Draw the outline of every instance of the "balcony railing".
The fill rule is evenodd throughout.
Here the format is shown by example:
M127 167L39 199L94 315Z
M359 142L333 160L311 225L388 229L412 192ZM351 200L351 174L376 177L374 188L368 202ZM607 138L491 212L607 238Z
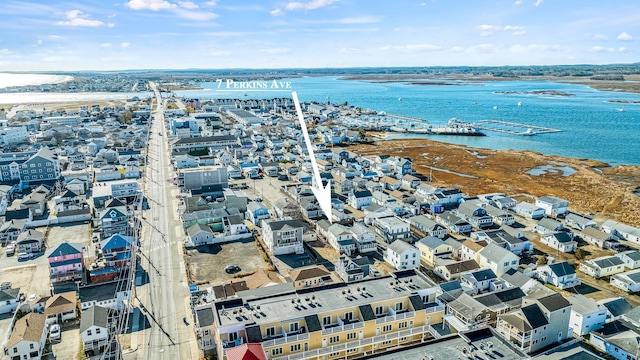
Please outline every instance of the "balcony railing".
M425 310L425 311L427 314L437 312L444 311L446 307L444 306L446 305L436 305L438 306L427 307Z
M395 314L382 317L376 319L376 324L381 324L393 321L416 317L415 316L415 312L413 311L407 311L409 312L399 313L395 313Z
M54 282L66 281L71 278L81 278L82 276L82 271L66 271L68 272L52 274L50 276L51 281Z
M430 332L429 325L425 325L392 333L372 337L345 343L320 348L286 356L278 357L271 357L272 360L293 360L306 359L320 357L333 353L353 349L361 348L365 346L371 346L386 341L395 340L404 337L416 335L421 335Z
M357 321L349 324L343 325L338 325L333 327L329 327L322 330L322 336L327 335L344 331L356 329L364 327L364 323L359 321Z
M309 337L309 333L301 333L303 334L291 335L279 335L280 337L265 341L262 344L264 348L289 343L295 342L303 340L307 340Z

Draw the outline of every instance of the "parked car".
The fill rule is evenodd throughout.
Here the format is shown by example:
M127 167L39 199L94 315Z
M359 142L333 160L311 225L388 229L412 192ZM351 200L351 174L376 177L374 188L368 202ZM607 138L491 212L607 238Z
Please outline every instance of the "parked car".
M231 265L227 265L224 269L225 272L229 274L236 273L240 271L241 270L240 266L233 264Z
M20 261L21 260L27 260L33 258L34 255L32 253L20 252L22 253L18 253L17 259Z
M8 244L6 250L6 255L9 256L13 256L15 252L15 245L11 244Z
M60 326L57 324L53 324L50 329L49 336L50 340L52 341L56 340L60 340L61 336Z

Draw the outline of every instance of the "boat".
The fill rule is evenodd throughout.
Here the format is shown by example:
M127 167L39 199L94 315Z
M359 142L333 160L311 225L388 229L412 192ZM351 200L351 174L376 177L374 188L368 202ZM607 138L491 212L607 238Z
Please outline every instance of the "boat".
M245 93L244 95L245 97L248 96L248 93Z
M496 106L493 107L494 110L497 110L498 108L497 104Z
M400 97L399 96L398 101L402 101L402 97Z
M521 133L520 134L520 135L527 136L531 136L536 135L536 134L532 128L527 128L527 130Z
M521 107L519 106L522 106L522 102L519 102L518 101L517 106Z
M625 109L623 108L619 108L618 111L621 112L625 112Z

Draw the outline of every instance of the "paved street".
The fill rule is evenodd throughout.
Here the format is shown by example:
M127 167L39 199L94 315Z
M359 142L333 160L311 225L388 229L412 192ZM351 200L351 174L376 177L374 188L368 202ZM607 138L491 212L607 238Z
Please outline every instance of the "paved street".
M158 104L151 124L148 157L148 165L145 172L145 192L150 208L144 212L143 227L144 225L141 247L142 266L149 275L149 282L136 288L137 300L133 303L142 309L151 324L150 328L132 335L131 342L132 352L125 357L133 359L198 359L199 355L193 327L185 325L183 317L189 318L189 323L193 324L188 306L188 286L182 252L182 230L177 218L176 207L167 180L170 172L162 102L161 97L156 85L152 83L152 88L155 92Z

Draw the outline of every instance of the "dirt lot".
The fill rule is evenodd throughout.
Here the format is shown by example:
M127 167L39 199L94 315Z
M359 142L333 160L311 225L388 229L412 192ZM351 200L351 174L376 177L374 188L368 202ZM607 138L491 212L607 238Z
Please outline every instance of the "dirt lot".
M203 283L207 282L213 284L229 279L234 278L234 275L250 273L258 269L265 269L268 265L263 259L253 239L227 243L203 246L187 251L187 259L190 263L192 276L190 280L192 280L197 283ZM241 268L240 274L228 274L224 271L224 267L231 264L238 264Z
M429 176L430 166L477 177L476 179L433 170L434 184L440 186L455 186L472 195L485 193L498 192L513 194L527 193L535 196L554 195L569 200L572 210L604 216L636 226L640 226L640 212L631 210L640 208L640 196L634 194L634 190L640 186L640 166L619 166L611 168L605 163L584 159L575 159L546 155L530 151L521 151L476 149L454 144L447 144L429 140L392 140L384 142L386 154L411 158L414 168L420 175ZM537 176L528 175L527 171L541 165L564 164L576 170L575 174L564 177L560 173ZM379 154L380 144L352 146L348 149L362 155Z

